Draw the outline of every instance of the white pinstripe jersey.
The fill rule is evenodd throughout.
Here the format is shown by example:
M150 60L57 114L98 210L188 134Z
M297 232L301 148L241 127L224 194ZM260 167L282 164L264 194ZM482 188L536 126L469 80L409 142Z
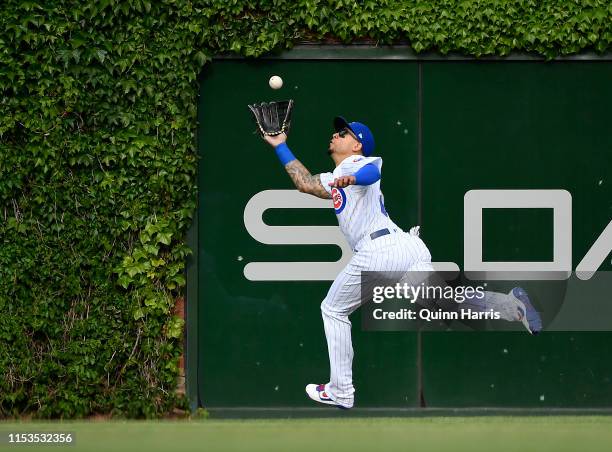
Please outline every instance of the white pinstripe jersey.
M345 188L332 188L328 184L336 178L343 176L353 175L361 168L367 164L371 163L377 166L380 172L382 167L382 159L378 157L367 157L356 155L347 158L340 163L332 173L321 173L320 177L323 187L331 194L335 212L337 216L340 228L351 248L355 249L360 241L371 233L384 228L399 229L389 217L384 206L384 198L380 188L380 180L370 185L365 186L351 185Z

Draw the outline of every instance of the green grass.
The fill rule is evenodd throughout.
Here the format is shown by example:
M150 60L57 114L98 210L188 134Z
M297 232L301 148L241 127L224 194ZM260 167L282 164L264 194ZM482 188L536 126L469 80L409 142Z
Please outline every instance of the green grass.
M370 418L345 419L249 420L147 421L116 421L39 423L0 422L0 450L21 450L25 449L83 451L182 451L191 450L206 451L291 452L324 450L337 452L376 451L466 451L475 452L532 451L579 452L612 450L612 417L600 416L566 416L510 417L493 416L485 417ZM9 431L35 431L70 431L76 435L75 445L68 447L47 446L13 447L7 445L6 438Z

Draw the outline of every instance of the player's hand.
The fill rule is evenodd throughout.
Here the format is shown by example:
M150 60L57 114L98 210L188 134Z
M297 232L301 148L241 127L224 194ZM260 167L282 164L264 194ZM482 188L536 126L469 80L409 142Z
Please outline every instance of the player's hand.
M355 184L356 180L355 176L351 175L352 176L344 176L337 178L332 182L331 181L328 185L332 187L343 188Z
M287 139L287 135L285 133L281 133L281 134L273 136L266 135L263 137L265 141L273 147L275 147L282 143L285 143Z

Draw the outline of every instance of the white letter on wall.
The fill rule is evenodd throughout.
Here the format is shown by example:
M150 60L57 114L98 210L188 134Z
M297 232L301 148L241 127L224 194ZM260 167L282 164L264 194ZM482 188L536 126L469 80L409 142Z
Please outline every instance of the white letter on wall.
M470 279L524 280L551 279L561 280L566 279L571 275L572 263L572 201L571 194L565 190L471 190L466 193L464 199L464 269ZM482 210L487 208L553 208L553 260L549 262L482 262Z
M353 253L343 236L338 226L269 226L263 222L263 213L269 208L294 209L322 208L329 209L333 207L332 203L328 200L321 199L295 190L265 190L254 195L245 206L244 215L245 226L250 235L256 240L264 244L287 245L338 245L342 251L341 258L335 262L252 262L247 264L244 269L244 274L247 279L254 281L279 281L334 280L337 275L351 259Z

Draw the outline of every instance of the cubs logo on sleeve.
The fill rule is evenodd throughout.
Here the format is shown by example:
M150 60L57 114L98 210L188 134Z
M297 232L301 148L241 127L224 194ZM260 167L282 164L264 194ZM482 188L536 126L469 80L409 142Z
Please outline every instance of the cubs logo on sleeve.
M347 199L345 191L341 188L334 187L331 192L335 213L338 215L343 211L346 205L346 201Z

